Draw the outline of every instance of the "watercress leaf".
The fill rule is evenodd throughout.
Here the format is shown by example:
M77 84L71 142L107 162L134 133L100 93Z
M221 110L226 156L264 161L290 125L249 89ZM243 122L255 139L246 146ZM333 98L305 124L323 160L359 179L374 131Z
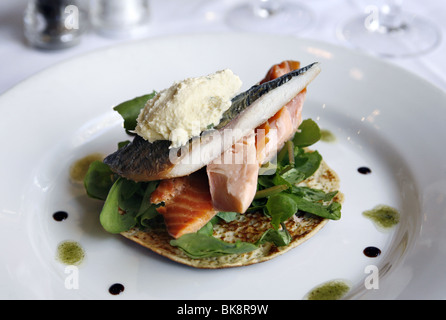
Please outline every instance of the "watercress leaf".
M118 149L121 149L122 148L131 142L130 140L126 140L124 141L118 142Z
M106 199L110 189L114 182L114 175L109 166L98 160L91 163L84 179L84 186L86 190L87 195L92 198L102 200Z
M304 180L305 178L305 174L294 168L290 169L290 168L283 173L276 173L276 174L272 180L272 181L276 186L281 185L285 185L289 187L290 188L294 186L296 184Z
M276 185L272 187L260 190L257 191L254 197L254 200L258 200L263 198L267 198L280 193L290 188L287 182L283 183L285 184Z
M258 178L258 183L259 187L263 187L268 188L274 186L275 184L273 180L273 177L274 179L275 175L259 175Z
M208 222L207 224L200 229L197 233L202 234L209 236L212 236L213 234L213 224L212 222Z
M212 219L211 217L210 224L211 222L213 226L214 225L218 224L221 220L216 214Z
M155 209L158 208L154 205L151 205L143 211L140 211L136 218L138 222L141 226L146 227L150 226L150 224L148 222L153 219L159 215L158 211Z
M292 187L292 184L283 178L281 175L277 174L276 174L272 180L275 186L282 185L286 185L288 187ZM280 192L282 191L284 190L280 190Z
M237 212L218 212L216 216L228 223L236 219L238 214Z
M156 206L151 203L150 199L151 195L155 190L157 187L159 183L158 181L150 181L152 182L148 182L145 188L143 196L139 210L138 215L142 214L151 207Z
M266 205L267 201L267 199L266 198L263 198L259 199L255 199L253 200L251 205L254 207L262 207Z
M141 186L141 184L131 180L123 179L122 183L121 200L127 200L131 198L139 189Z
M307 147L314 144L320 140L321 136L321 132L319 126L311 119L305 119L301 124L293 139L294 144L299 147Z
M142 197L136 194L135 195L127 199L125 199L121 197L119 200L119 208L127 214L133 216L135 220L138 214L141 203ZM123 188L123 186L121 190L125 189Z
M327 193L326 193L322 190L314 189L306 187L300 186L293 186L292 189L292 193L305 199L312 201L325 201L323 202L331 201L338 192L339 191L335 191Z
M252 204L251 205L247 210L246 212L248 213L255 212L263 212L265 207L265 204L260 204L256 205Z
M158 181L150 181L152 182L148 182L145 188L142 200L136 217L141 225L146 227L149 225L145 222L154 218L159 214L157 210L155 209L158 207L150 202L150 197L152 193L156 188L158 185Z
M333 202L328 205L327 210L332 218L332 220L339 220L341 217L341 211L342 207L341 203L337 202Z
M341 204L337 202L333 202L328 205L324 205L323 203L319 202L313 202L309 200L291 194L290 196L294 199L298 209L299 210L319 216L323 218L334 220L339 220L341 217Z
M291 169L286 171L285 173L281 174L281 177L291 185L289 186L292 186L304 180L306 177L305 173L298 170L299 169L293 168Z
M260 199L254 199L251 204L247 211L248 212L263 212L265 206L267 202L267 198L262 198Z
M320 155L318 151L308 152L304 152L300 148L299 151L295 153L295 169L299 171L305 175L305 179L310 177L316 172L320 165L322 160L322 156Z
M281 230L269 229L262 234L261 238L255 243L258 245L268 242L272 243L278 247L283 246L288 246L291 241L291 236L288 231L283 225L283 229Z
M179 248L183 251L190 257L194 259L199 259L209 257L213 257L231 254L240 254L254 250L258 247L252 243L238 241L234 243L229 243L208 235L201 233L189 233L191 234L186 234L177 239L169 241L171 245Z
M288 155L288 149L285 145L278 153L276 159L278 168L279 167L283 167L289 164Z
M285 193L282 193L271 196L268 200L266 207L268 214L271 218L271 223L274 229L277 230L279 229L279 225L291 217L297 212L298 208L296 202L289 194Z
M131 228L136 225L136 222L134 216L124 211L120 207L120 201L122 189L125 179L119 177L115 182L111 188L105 201L104 205L100 214L100 222L104 229L109 232L114 234L129 230Z
M114 107L114 110L118 112L122 116L124 120L124 128L129 131L135 130L137 123L137 118L141 110L145 105L149 99L152 99L156 94L155 90L151 94L140 96L128 101L122 103Z

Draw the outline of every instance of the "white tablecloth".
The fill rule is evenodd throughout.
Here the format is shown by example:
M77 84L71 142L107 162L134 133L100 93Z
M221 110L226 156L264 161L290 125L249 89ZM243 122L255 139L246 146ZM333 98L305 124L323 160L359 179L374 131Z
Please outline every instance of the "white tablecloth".
M37 50L28 46L25 41L23 34L23 13L28 0L1 0L0 5L0 94L34 74L57 63L90 51L128 41L133 39L117 39L105 38L90 30L83 36L82 41L78 46L68 49L57 51L47 51ZM154 37L164 35L211 32L221 32L232 31L224 22L225 12L235 5L239 4L244 0L151 0L151 27L149 32L145 37ZM336 28L352 16L362 12L360 4L364 5L364 0L312 0L303 2L315 13L315 20L312 27L294 36L320 40L343 46L350 46L336 36ZM390 59L391 62L408 69L446 91L446 39L443 39L437 47L427 54L413 58L395 59ZM405 10L428 18L439 26L443 35L446 31L446 0L406 0ZM281 33L283 30L271 30L272 33ZM303 0L289 0L298 2Z

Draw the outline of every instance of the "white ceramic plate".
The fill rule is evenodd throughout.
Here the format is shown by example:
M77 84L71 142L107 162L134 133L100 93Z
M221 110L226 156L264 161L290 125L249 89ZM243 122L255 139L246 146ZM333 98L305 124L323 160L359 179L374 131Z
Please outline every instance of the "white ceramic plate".
M446 298L446 279L443 275L446 259L446 153L443 140L446 135L446 94L408 72L373 58L326 44L286 37L229 34L225 35L201 35L154 39L101 50L55 66L18 85L0 98L1 161L0 226L0 294L1 298L77 299L300 299L315 286L336 279L346 280L353 286L346 299ZM97 219L102 204L85 196L82 186L69 182L69 167L78 159L93 152L111 153L124 135L119 115L111 110L114 105L131 98L170 86L174 80L207 74L223 68L231 68L244 82L245 89L262 78L271 65L286 59L299 59L304 65L316 61L322 62L323 71L309 88L303 117L316 119L320 126L336 135L337 143L318 142L317 147L329 164L339 173L346 198L341 221L331 222L315 237L285 255L271 261L247 267L223 270L197 270L171 262L121 237L104 232ZM79 241L87 254L77 271L79 288L69 288L74 272L55 259L57 244L65 240ZM401 222L389 232L381 232L361 213L379 204L391 205L401 212ZM375 246L383 250L379 258L368 258L362 253L366 246ZM116 297L107 292L113 283L122 283L126 290ZM56 222L51 215L60 209L69 212L68 220ZM365 286L374 269L380 273L372 289ZM362 175L356 171L361 166L372 168L372 175Z

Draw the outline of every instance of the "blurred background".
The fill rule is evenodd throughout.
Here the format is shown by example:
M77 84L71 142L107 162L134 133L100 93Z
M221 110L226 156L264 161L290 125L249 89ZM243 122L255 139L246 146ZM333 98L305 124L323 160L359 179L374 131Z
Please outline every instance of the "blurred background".
M446 30L446 1L436 0L313 0L309 1L291 0L284 2L280 0L65 0L1 0L0 5L0 94L34 74L64 60L101 48L136 40L177 34L233 32L261 32L277 34L284 34L327 42L357 50L365 51L413 72L446 91L446 44L443 38Z

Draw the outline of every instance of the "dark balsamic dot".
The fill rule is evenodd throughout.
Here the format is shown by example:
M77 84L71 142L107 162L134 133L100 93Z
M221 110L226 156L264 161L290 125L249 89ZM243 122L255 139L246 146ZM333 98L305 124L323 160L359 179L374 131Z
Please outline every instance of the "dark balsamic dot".
M372 172L370 168L366 167L360 167L359 169L358 167L358 172L362 174L370 174Z
M118 295L123 292L125 288L124 287L122 284L118 283L111 285L108 292L113 295Z
M377 257L381 254L381 250L378 248L371 246L364 249L363 252L367 257L373 258Z
M59 222L67 219L68 217L68 213L64 211L58 211L53 214L53 216L54 220L59 221Z

